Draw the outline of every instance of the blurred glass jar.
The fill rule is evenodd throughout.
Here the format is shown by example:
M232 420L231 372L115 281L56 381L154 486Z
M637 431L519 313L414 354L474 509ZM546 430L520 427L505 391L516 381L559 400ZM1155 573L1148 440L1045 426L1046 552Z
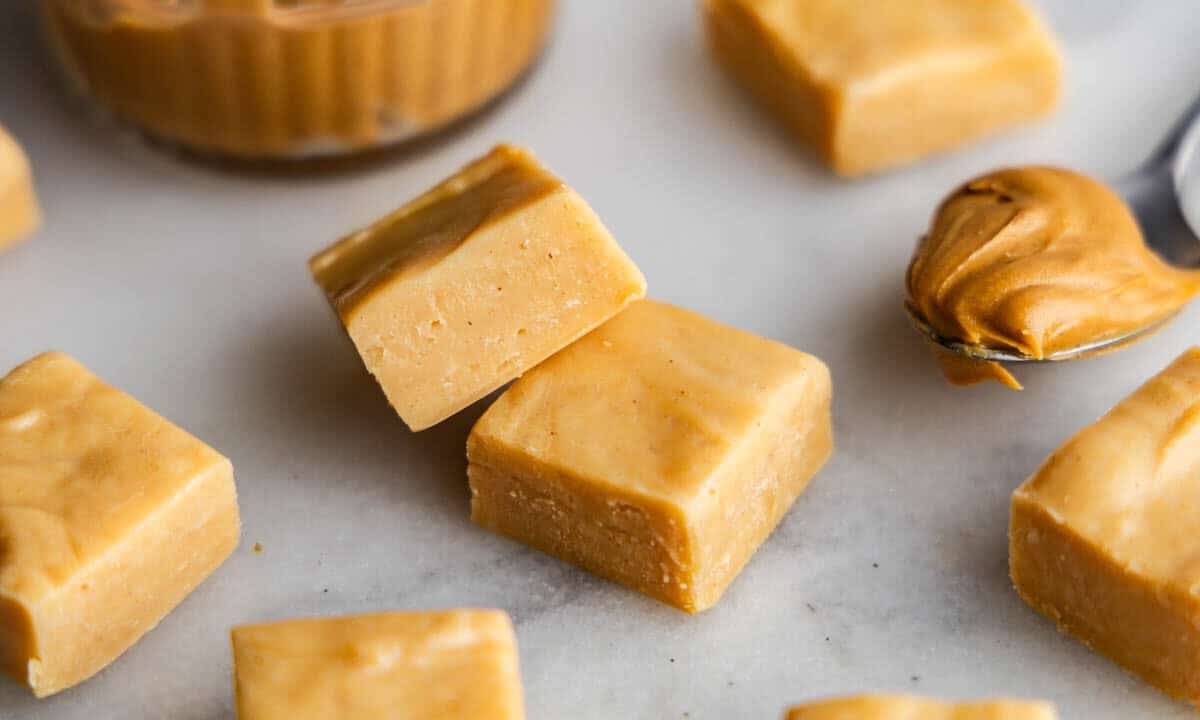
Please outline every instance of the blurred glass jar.
M443 127L481 107L507 89L537 58L550 30L556 0L41 0L51 40L70 78L87 94L156 137L208 152L243 157L289 158L349 153L403 141Z

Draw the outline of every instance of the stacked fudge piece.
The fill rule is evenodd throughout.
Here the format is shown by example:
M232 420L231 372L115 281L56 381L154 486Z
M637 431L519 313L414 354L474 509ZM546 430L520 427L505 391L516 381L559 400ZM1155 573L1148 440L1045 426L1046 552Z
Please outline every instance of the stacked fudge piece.
M468 450L473 520L482 525L692 613L714 604L831 453L830 376L822 362L804 353L662 303L644 300L645 280L581 197L523 150L503 145L408 205L317 255L310 266L367 366L405 422L415 430L426 429L518 378L486 412L469 435Z
M361 357L402 419L416 432L431 427L515 380L478 421L467 440L474 522L687 611L697 612L714 604L832 452L830 372L812 356L669 305L644 299L646 281L584 200L522 149L502 145L409 204L314 256L309 265ZM317 691L325 698L348 695L358 665L387 666L379 672L406 675L380 697L423 684L421 672L404 670L414 652L424 652L411 634L442 616L409 615L293 622L235 630L238 702L243 718L308 717L273 713L312 676L294 656L337 654L342 641L353 640L351 658L323 668ZM497 717L519 717L519 698L506 690L496 697L515 697ZM516 684L515 653L501 675ZM477 652L467 665L497 664ZM435 717L480 717L446 712Z
M645 280L584 200L523 150L502 146L378 223L345 238L311 260L311 268L366 365L404 421L414 430L429 428L515 380L478 422L467 443L475 522L692 613L713 606L831 453L830 376L823 363L799 351L644 297ZM154 626L233 551L240 533L232 466L227 459L57 352L37 357L0 381L0 668L43 696L58 692L97 673ZM460 610L288 621L233 630L237 702L241 718L378 717L383 708L405 708L404 718L522 718L515 642L508 617L496 611Z

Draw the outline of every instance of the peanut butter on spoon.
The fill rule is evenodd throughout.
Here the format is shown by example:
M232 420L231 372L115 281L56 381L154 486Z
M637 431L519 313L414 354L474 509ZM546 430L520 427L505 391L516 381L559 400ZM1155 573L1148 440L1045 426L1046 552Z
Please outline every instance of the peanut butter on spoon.
M1200 291L1200 272L1170 267L1147 247L1137 222L1125 203L1106 186L1082 174L1058 168L1030 166L998 170L965 183L942 202L914 254L907 275L907 308L937 334L969 345L1011 352L1034 360L1051 358L1058 351L1118 338L1169 318ZM939 350L938 355L948 381L965 386L993 378L1019 390L1020 386L998 363L974 360Z

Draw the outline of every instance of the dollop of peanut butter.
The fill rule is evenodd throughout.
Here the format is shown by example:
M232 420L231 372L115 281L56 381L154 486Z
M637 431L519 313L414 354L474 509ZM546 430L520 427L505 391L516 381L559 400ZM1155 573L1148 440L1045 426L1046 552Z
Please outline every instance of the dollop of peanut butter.
M1059 168L1033 166L998 170L965 183L946 198L935 212L929 232L920 240L907 274L908 306L941 336L1039 359L1083 345L1119 338L1171 316L1200 291L1200 272L1173 268L1148 249L1136 220L1124 202L1106 186L1082 174ZM973 376L976 380L994 378L995 373L982 372ZM959 373L959 385L973 375Z

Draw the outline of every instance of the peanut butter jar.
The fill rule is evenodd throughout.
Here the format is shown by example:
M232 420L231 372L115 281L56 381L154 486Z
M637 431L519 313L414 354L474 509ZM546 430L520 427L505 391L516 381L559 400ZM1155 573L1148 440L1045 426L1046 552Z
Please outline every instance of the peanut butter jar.
M206 152L248 158L294 158L351 153L407 140L440 128L482 107L509 87L537 58L551 27L556 0L41 0L49 37L69 76L83 92L156 137Z

